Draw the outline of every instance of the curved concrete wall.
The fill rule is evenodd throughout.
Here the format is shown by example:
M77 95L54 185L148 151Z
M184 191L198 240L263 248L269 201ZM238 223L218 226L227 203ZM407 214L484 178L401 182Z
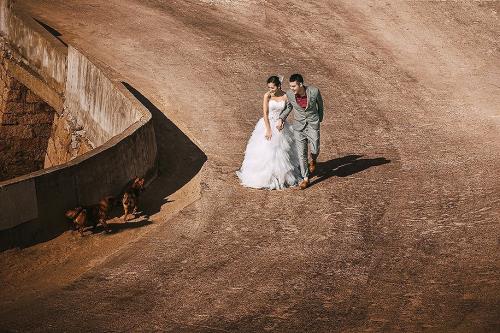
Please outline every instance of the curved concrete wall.
M65 57L54 56L54 61L58 64L51 64L51 54L61 54L59 42L43 40L56 38L49 34L39 33L38 28L30 29L31 24L24 21L28 17L13 6L6 0L0 0L0 30L4 38L20 52L31 67L50 85L54 82L63 83L62 95L65 99L65 112L71 113L88 133L90 140L98 147L62 165L38 171L0 183L0 249L27 245L50 239L67 229L68 223L64 216L66 210L81 204L86 205L96 203L103 195L116 195L126 182L136 175L144 175L149 178L155 177L157 170L157 148L151 114L123 85L116 77L115 73L102 64L96 65L97 61L91 59L70 45ZM23 31L24 36L35 36L30 38L19 37L19 31ZM66 62L63 67L60 63L64 57ZM44 51L32 51L39 48Z
M77 117L77 122L83 126L87 133L87 138L96 146L101 145L112 137L122 132L132 123L140 119L141 114L128 98L124 98L122 93L116 89L115 84L107 77L111 74L106 74L102 71L103 65L100 68L95 65L84 55L72 46L68 47L68 64L65 97L65 106L71 113Z
M41 75L51 88L62 94L65 88L66 77L67 49L62 42L53 36L29 16L16 8L10 0L0 0L0 33L11 41L17 52L29 61L28 66L35 68L37 73Z

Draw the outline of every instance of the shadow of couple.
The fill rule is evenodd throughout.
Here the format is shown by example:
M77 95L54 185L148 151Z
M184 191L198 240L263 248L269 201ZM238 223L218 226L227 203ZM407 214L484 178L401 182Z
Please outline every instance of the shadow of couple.
M364 155L349 155L323 162L318 162L313 180L310 183L310 187L333 176L342 177L346 177L362 171L374 166L378 166L392 162L384 157L372 158L362 158Z

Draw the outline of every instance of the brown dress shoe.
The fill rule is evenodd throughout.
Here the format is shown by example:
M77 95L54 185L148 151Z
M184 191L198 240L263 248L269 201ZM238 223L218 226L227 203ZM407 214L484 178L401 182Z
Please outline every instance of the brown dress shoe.
M309 172L312 176L316 170L316 159L315 161L314 159L309 162Z
M309 180L307 179L302 180L299 184L299 188L302 190L306 189L309 185Z

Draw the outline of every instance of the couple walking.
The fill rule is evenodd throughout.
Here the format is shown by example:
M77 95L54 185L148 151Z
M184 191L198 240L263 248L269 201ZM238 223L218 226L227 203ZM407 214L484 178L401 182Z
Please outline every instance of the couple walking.
M267 81L268 92L264 95L263 104L263 117L258 121L246 147L245 156L240 170L236 172L242 185L254 188L281 189L298 185L302 189L309 187L309 178L314 173L319 152L320 130L320 123L323 119L323 101L319 89L310 85L305 85L301 74L292 74L289 80L290 89L285 93L281 88L282 80L276 76L271 76ZM294 122L290 124L286 120L293 109ZM308 146L310 145L311 161L308 157Z

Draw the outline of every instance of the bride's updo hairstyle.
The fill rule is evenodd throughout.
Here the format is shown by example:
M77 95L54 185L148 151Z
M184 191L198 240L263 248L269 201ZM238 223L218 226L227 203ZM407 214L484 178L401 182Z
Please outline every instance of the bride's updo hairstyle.
M268 85L269 83L273 83L276 87L280 87L281 86L281 82L279 77L277 76L272 76L268 78L267 81Z

